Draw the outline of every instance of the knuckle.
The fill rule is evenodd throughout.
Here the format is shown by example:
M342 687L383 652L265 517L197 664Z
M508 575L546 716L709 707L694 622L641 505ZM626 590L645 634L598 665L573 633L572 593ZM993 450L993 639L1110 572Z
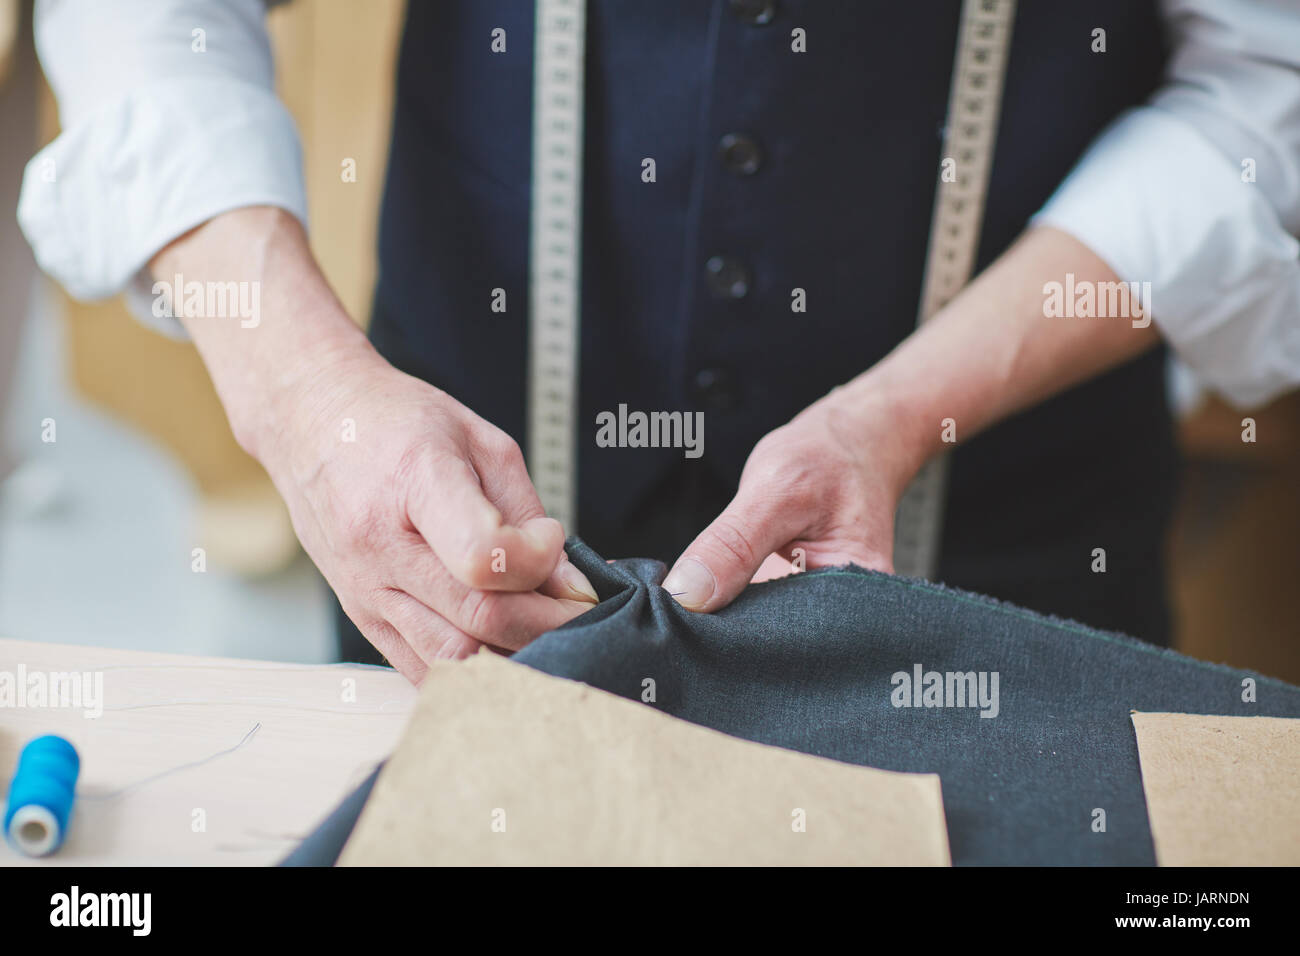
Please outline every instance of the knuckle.
M428 493L435 484L453 468L463 466L453 450L426 441L412 443L400 455L392 471L392 484L400 500L411 500Z
M779 458L769 458L760 463L753 473L745 476L746 482L763 500L763 505L775 508L801 508L828 501L835 495L835 489L824 487L827 483L821 480L822 470L818 463L804 456L783 456Z
M392 471L391 483L392 495L400 514L410 514L428 493L437 471L436 459L425 445L412 445L404 450L398 459Z
M392 657L403 642L403 638L396 628L387 622L382 620L354 621L366 640L386 658Z
M473 655L480 645L472 639L458 634L451 634L440 640L436 652L437 657L444 659L459 660Z
M416 483L416 479L426 465L428 458L425 446L418 444L413 444L404 449L400 455L393 469L393 478L395 483L400 486L409 486Z
M504 443L499 450L499 455L501 460L504 465L511 468L524 466L524 456L521 448L515 440L507 436Z
M491 582L492 574L490 570L490 552L486 552L483 546L471 539L466 538L445 563L446 568L457 581L474 589L484 588Z
M458 479L468 479L477 481L477 476L471 464L459 450L442 450L440 451L427 451L420 467L415 470L414 479L419 488L426 492L432 491L442 483Z
M377 550L384 536L387 525L383 509L371 503L367 503L355 509L345 521L343 536L345 545L351 551L369 552Z
M797 488L809 485L818 473L818 465L811 457L803 455L782 455L768 459L765 466L766 476L772 481L786 488Z
M500 602L495 595L490 592L475 589L471 589L461 601L458 611L458 619L463 630L476 637L482 637L494 634L500 620Z
M756 557L756 549L752 541L752 534L734 517L724 514L715 521L712 530L712 541L724 557L728 556L744 566L754 562Z
M489 426L476 435L476 444L483 454L499 467L505 467L523 463L523 453L518 443L505 432L494 426Z

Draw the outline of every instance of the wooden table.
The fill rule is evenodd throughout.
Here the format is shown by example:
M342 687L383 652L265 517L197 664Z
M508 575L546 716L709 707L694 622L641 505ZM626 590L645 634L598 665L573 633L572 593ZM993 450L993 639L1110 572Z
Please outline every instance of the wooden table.
M0 855L2 865L193 865L259 865L277 863L394 748L416 698L416 689L391 669L350 665L299 665L0 640L0 778L6 790L22 746L36 736L52 732L71 740L81 756L81 774L67 840L56 854L38 861L21 856L5 843ZM72 672L79 675L85 692L77 702L68 683L67 707L32 698L32 689ZM14 691L21 677L30 697L21 705Z

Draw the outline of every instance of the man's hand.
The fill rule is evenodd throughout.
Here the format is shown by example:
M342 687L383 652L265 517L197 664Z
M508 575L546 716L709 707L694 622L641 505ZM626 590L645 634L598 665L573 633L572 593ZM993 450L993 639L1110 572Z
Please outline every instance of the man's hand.
M908 476L909 460L890 431L887 412L882 408L876 420L848 400L847 390L836 390L758 442L746 463L736 496L726 509L691 545L662 585L684 606L695 611L712 611L727 605L744 589L771 553L791 561L800 556L804 567L816 567L850 563L887 572L892 571L893 523L897 502Z
M512 651L588 609L598 599L590 583L563 555L564 533L558 522L545 516L515 441L444 393L393 368L376 353L327 288L297 222L279 210L252 208L225 213L167 247L151 264L155 275L183 274L186 280L259 283L262 315L256 326L244 327L237 317L182 318L213 378L239 443L264 465L288 505L297 535L361 631L405 676L418 683L433 659L466 656L484 645Z
M416 681L432 659L463 657L485 645L513 651L589 609L597 596L586 579L564 556L564 529L545 513L529 479L519 447L512 439L437 389L395 370L376 357L320 375L285 408L284 442L263 451L263 461L289 507L298 537L362 633L402 672Z
M732 602L773 552L788 559L796 548L803 549L804 568L850 563L892 573L893 517L906 484L927 459L943 449L944 421L953 421L958 439L965 440L1000 419L1141 353L1159 340L1154 324L1131 321L1140 311L1122 285L1117 315L1092 318L1049 317L1044 310L1044 286L1073 274L1075 283L1118 283L1116 274L1081 242L1053 228L1031 229L932 319L875 366L760 440L745 465L736 496L724 512L687 548L665 580L664 587L691 611L715 611Z

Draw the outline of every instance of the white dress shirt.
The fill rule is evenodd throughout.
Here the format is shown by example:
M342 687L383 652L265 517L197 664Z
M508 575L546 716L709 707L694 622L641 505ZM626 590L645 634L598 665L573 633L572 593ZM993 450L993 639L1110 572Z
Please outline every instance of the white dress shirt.
M1178 355L1205 383L1239 406L1257 405L1300 383L1300 168L1300 0L1161 0L1174 49L1164 84L1147 104L1120 117L1097 139L1033 221L1065 230L1089 246L1125 281L1150 283L1153 319ZM300 147L292 119L273 93L273 66L262 0L37 0L35 31L40 58L58 99L63 133L28 163L18 217L42 267L78 298L97 299L125 290L136 313L152 322L147 261L169 241L220 212L248 205L276 205L307 221Z

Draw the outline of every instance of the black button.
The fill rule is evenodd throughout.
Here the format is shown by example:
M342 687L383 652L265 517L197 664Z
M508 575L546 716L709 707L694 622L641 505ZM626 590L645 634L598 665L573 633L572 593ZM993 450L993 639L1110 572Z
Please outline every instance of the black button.
M726 256L713 256L705 264L706 275L710 290L717 299L741 299L748 293L751 282L749 272L739 260Z
M737 404L738 394L733 376L724 368L707 368L697 372L693 383L695 396L701 402L714 410L723 411L732 408Z
M730 6L732 13L744 22L754 25L765 25L771 22L775 16L777 7L776 0L730 0Z
M724 167L729 171L738 175L752 175L760 169L764 158L762 148L756 140L743 134L730 133L723 136L720 141L719 150Z

